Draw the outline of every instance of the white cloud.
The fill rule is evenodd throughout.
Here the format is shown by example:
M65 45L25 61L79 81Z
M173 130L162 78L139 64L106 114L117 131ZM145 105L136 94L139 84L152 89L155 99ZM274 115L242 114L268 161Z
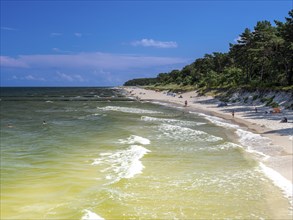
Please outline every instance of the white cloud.
M37 77L30 74L28 75L27 75L23 77L19 77L15 75L13 75L12 79L16 80L20 80L35 81L46 81L45 78L41 77Z
M141 40L132 42L131 45L136 46L150 47L163 48L177 48L178 46L176 42L172 41L156 41L152 39L143 39Z
M52 37L56 37L64 35L62 33L54 32L49 35Z
M106 81L110 83L115 83L120 82L122 81L119 75L111 73L111 72L103 70L104 69L99 69L101 70L95 70L94 69L93 74L96 76L100 78L102 78Z
M71 74L73 75L69 74L62 73L58 71L57 72L59 79L63 81L64 79L64 81L73 82L85 82L88 81L84 79L81 75L77 74Z
M71 82L74 81L72 77L70 75L63 73L57 72L57 73L60 78L60 79Z
M175 57L165 57L147 56L143 56L128 54L114 54L95 52L97 53L62 54L36 55L22 55L17 58L13 58L5 56L0 56L0 62L1 67L30 68L52 68L83 69L96 69L117 70L125 70L135 68L148 68L155 67L178 64L185 64L190 61L187 59Z
M62 51L58 48L53 48L51 49L55 52L60 52Z
M37 77L32 75L28 75L24 77L25 80L29 80L40 81L44 81L46 80L42 77Z
M0 67L7 67L22 68L26 68L30 66L22 60L18 58L18 59L6 56L0 56Z
M59 53L71 53L71 51L62 50L58 48L52 48L52 51Z
M96 52L95 53L61 54L54 54L21 55L17 57L0 56L1 63L1 77L12 80L22 81L29 84L35 84L39 82L45 82L51 85L57 84L68 85L119 85L130 78L137 78L147 76L144 74L155 74L161 72L165 72L171 69L178 68L190 62L189 59L174 57L167 57L145 56L130 54L116 54ZM30 70L29 74L26 73Z
M8 31L17 31L17 29L9 27L1 27L1 30Z
M82 33L77 32L73 34L76 36L77 37L82 37Z
M34 78L32 75L28 75L24 77L25 79L30 80L35 80L35 76Z

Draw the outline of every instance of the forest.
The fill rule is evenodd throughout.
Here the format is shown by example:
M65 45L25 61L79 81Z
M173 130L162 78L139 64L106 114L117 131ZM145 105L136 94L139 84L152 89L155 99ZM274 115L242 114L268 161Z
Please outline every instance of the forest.
M173 70L167 73L159 73L156 78L143 78L133 79L125 82L124 86L164 86L168 85L189 86L196 88L279 88L286 87L291 89L293 81L293 10L290 10L284 22L278 21L274 21L274 26L268 21L258 21L253 30L246 28L239 36L236 44L229 44L229 51L225 53L217 52L210 54L205 54L204 57L196 59L193 63L187 65L180 70Z

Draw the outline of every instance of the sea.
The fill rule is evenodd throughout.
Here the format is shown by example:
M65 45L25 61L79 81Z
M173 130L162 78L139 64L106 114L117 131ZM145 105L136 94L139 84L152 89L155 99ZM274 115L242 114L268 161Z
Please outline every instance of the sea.
M191 111L186 108L165 103L147 101L143 102L127 97L125 92L118 88L22 88L2 87L0 100L1 110L0 114L1 120L1 219L35 219L72 219L82 220L105 219L292 219L292 186L272 169L265 166L263 162L270 155L265 153L271 141L229 121L200 112Z

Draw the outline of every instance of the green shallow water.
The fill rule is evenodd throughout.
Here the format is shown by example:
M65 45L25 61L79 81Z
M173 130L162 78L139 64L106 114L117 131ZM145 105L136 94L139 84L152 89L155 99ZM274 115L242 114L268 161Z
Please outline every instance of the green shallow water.
M288 209L290 203L262 172L257 161L228 138L227 130L212 124L202 117L177 109L150 103L141 103L119 100L118 92L108 89L83 88L57 89L31 89L27 88L22 90L6 90L1 92L1 219L87 219L101 217L105 219L266 219L292 219ZM97 98L102 95L108 99L113 101L107 101ZM41 123L45 120L46 124Z

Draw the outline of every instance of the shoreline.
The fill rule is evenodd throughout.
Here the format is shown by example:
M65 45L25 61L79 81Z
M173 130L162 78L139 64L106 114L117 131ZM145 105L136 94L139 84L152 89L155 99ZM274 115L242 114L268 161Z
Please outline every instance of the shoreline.
M265 114L265 112L270 107L256 106L258 109L257 113L254 106L235 104L222 107L217 107L217 104L221 102L210 96L198 96L196 91L188 92L173 96L167 95L166 92L160 92L152 90L148 90L136 87L121 87L127 94L127 96L135 98L141 101L146 101L164 103L168 103L172 107L181 107L185 109L189 112L195 112L220 118L228 121L245 129L244 131L251 132L254 134L259 135L269 141L269 152L261 152L259 153L268 157L259 161L265 175L271 179L275 185L282 189L286 197L288 197L292 208L292 193L293 171L293 141L292 137L293 133L293 111L287 110L277 114ZM288 123L280 123L281 118L285 115L288 119ZM187 101L187 107L184 107L185 101ZM231 115L233 110L235 113L234 117ZM235 133L235 139L237 136Z

